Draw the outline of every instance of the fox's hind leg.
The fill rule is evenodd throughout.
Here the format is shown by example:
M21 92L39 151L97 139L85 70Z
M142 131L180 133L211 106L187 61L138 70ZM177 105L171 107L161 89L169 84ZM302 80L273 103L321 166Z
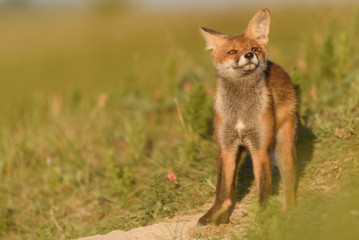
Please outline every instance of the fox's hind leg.
M284 196L283 207L285 209L295 206L295 195L296 173L296 151L295 144L296 140L297 120L294 116L285 121L282 125L278 130L276 135L275 156L279 170L281 175L283 188L283 198Z

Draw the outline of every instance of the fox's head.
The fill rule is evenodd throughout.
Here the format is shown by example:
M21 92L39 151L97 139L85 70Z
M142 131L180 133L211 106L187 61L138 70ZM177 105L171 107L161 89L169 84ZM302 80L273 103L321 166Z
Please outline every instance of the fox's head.
M263 72L266 66L266 61L268 37L270 22L270 13L268 9L262 9L253 16L249 23L247 28L243 34L232 36L227 36L216 31L201 27L200 30L206 41L206 50L213 50L211 54L213 63L216 69L217 75L220 77L228 79L237 79L243 76L256 73Z

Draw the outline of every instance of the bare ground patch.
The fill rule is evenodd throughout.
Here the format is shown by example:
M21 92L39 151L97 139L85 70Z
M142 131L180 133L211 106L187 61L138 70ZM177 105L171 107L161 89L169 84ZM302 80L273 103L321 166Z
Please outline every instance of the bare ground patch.
M237 203L231 217L231 222L228 224L223 224L219 226L208 225L206 226L196 226L198 220L205 211L209 209L212 203L207 203L200 208L192 211L187 215L178 215L171 219L167 219L163 221L148 226L135 228L128 231L123 231L117 230L105 235L99 235L81 238L78 240L117 240L121 239L132 240L138 239L155 240L185 240L190 239L213 238L228 239L231 233L240 233L245 237L247 226L241 220L249 214L246 209L248 208L254 195L255 190L252 186L250 191L241 201Z

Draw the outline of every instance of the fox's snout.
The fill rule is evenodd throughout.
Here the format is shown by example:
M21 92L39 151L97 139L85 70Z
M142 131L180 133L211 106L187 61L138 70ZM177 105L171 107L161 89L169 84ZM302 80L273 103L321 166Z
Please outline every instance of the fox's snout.
M228 79L232 79L234 80L239 78L239 77L247 75L258 71L255 70L259 69L261 64L265 64L265 60L263 59L252 51L243 51L236 54L230 58L224 59L224 61L215 63L216 73L217 71L218 76Z
M249 59L247 60L251 60L253 58L254 54L251 52L246 52L248 53L244 54L244 58Z
M258 56L253 53L252 51L247 51L249 52L246 52L242 55L239 57L238 66L239 68L243 68L244 71L251 71L258 67L259 61L259 60Z

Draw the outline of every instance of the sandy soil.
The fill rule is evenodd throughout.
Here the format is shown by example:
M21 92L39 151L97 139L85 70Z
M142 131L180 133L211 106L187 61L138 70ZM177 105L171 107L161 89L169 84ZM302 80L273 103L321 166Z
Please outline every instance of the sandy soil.
M178 215L174 218L162 221L148 226L135 228L128 231L123 231L117 230L105 235L97 235L78 239L81 240L137 240L141 239L150 240L179 240L196 239L210 237L219 237L222 239L229 239L229 235L231 232L235 232L245 236L247 227L240 221L249 213L245 210L249 205L254 193L253 187L250 192L241 201L237 203L235 208L232 214L230 223L217 226L207 225L209 226L196 226L198 219L210 208L211 203L206 204L192 214L184 215Z

